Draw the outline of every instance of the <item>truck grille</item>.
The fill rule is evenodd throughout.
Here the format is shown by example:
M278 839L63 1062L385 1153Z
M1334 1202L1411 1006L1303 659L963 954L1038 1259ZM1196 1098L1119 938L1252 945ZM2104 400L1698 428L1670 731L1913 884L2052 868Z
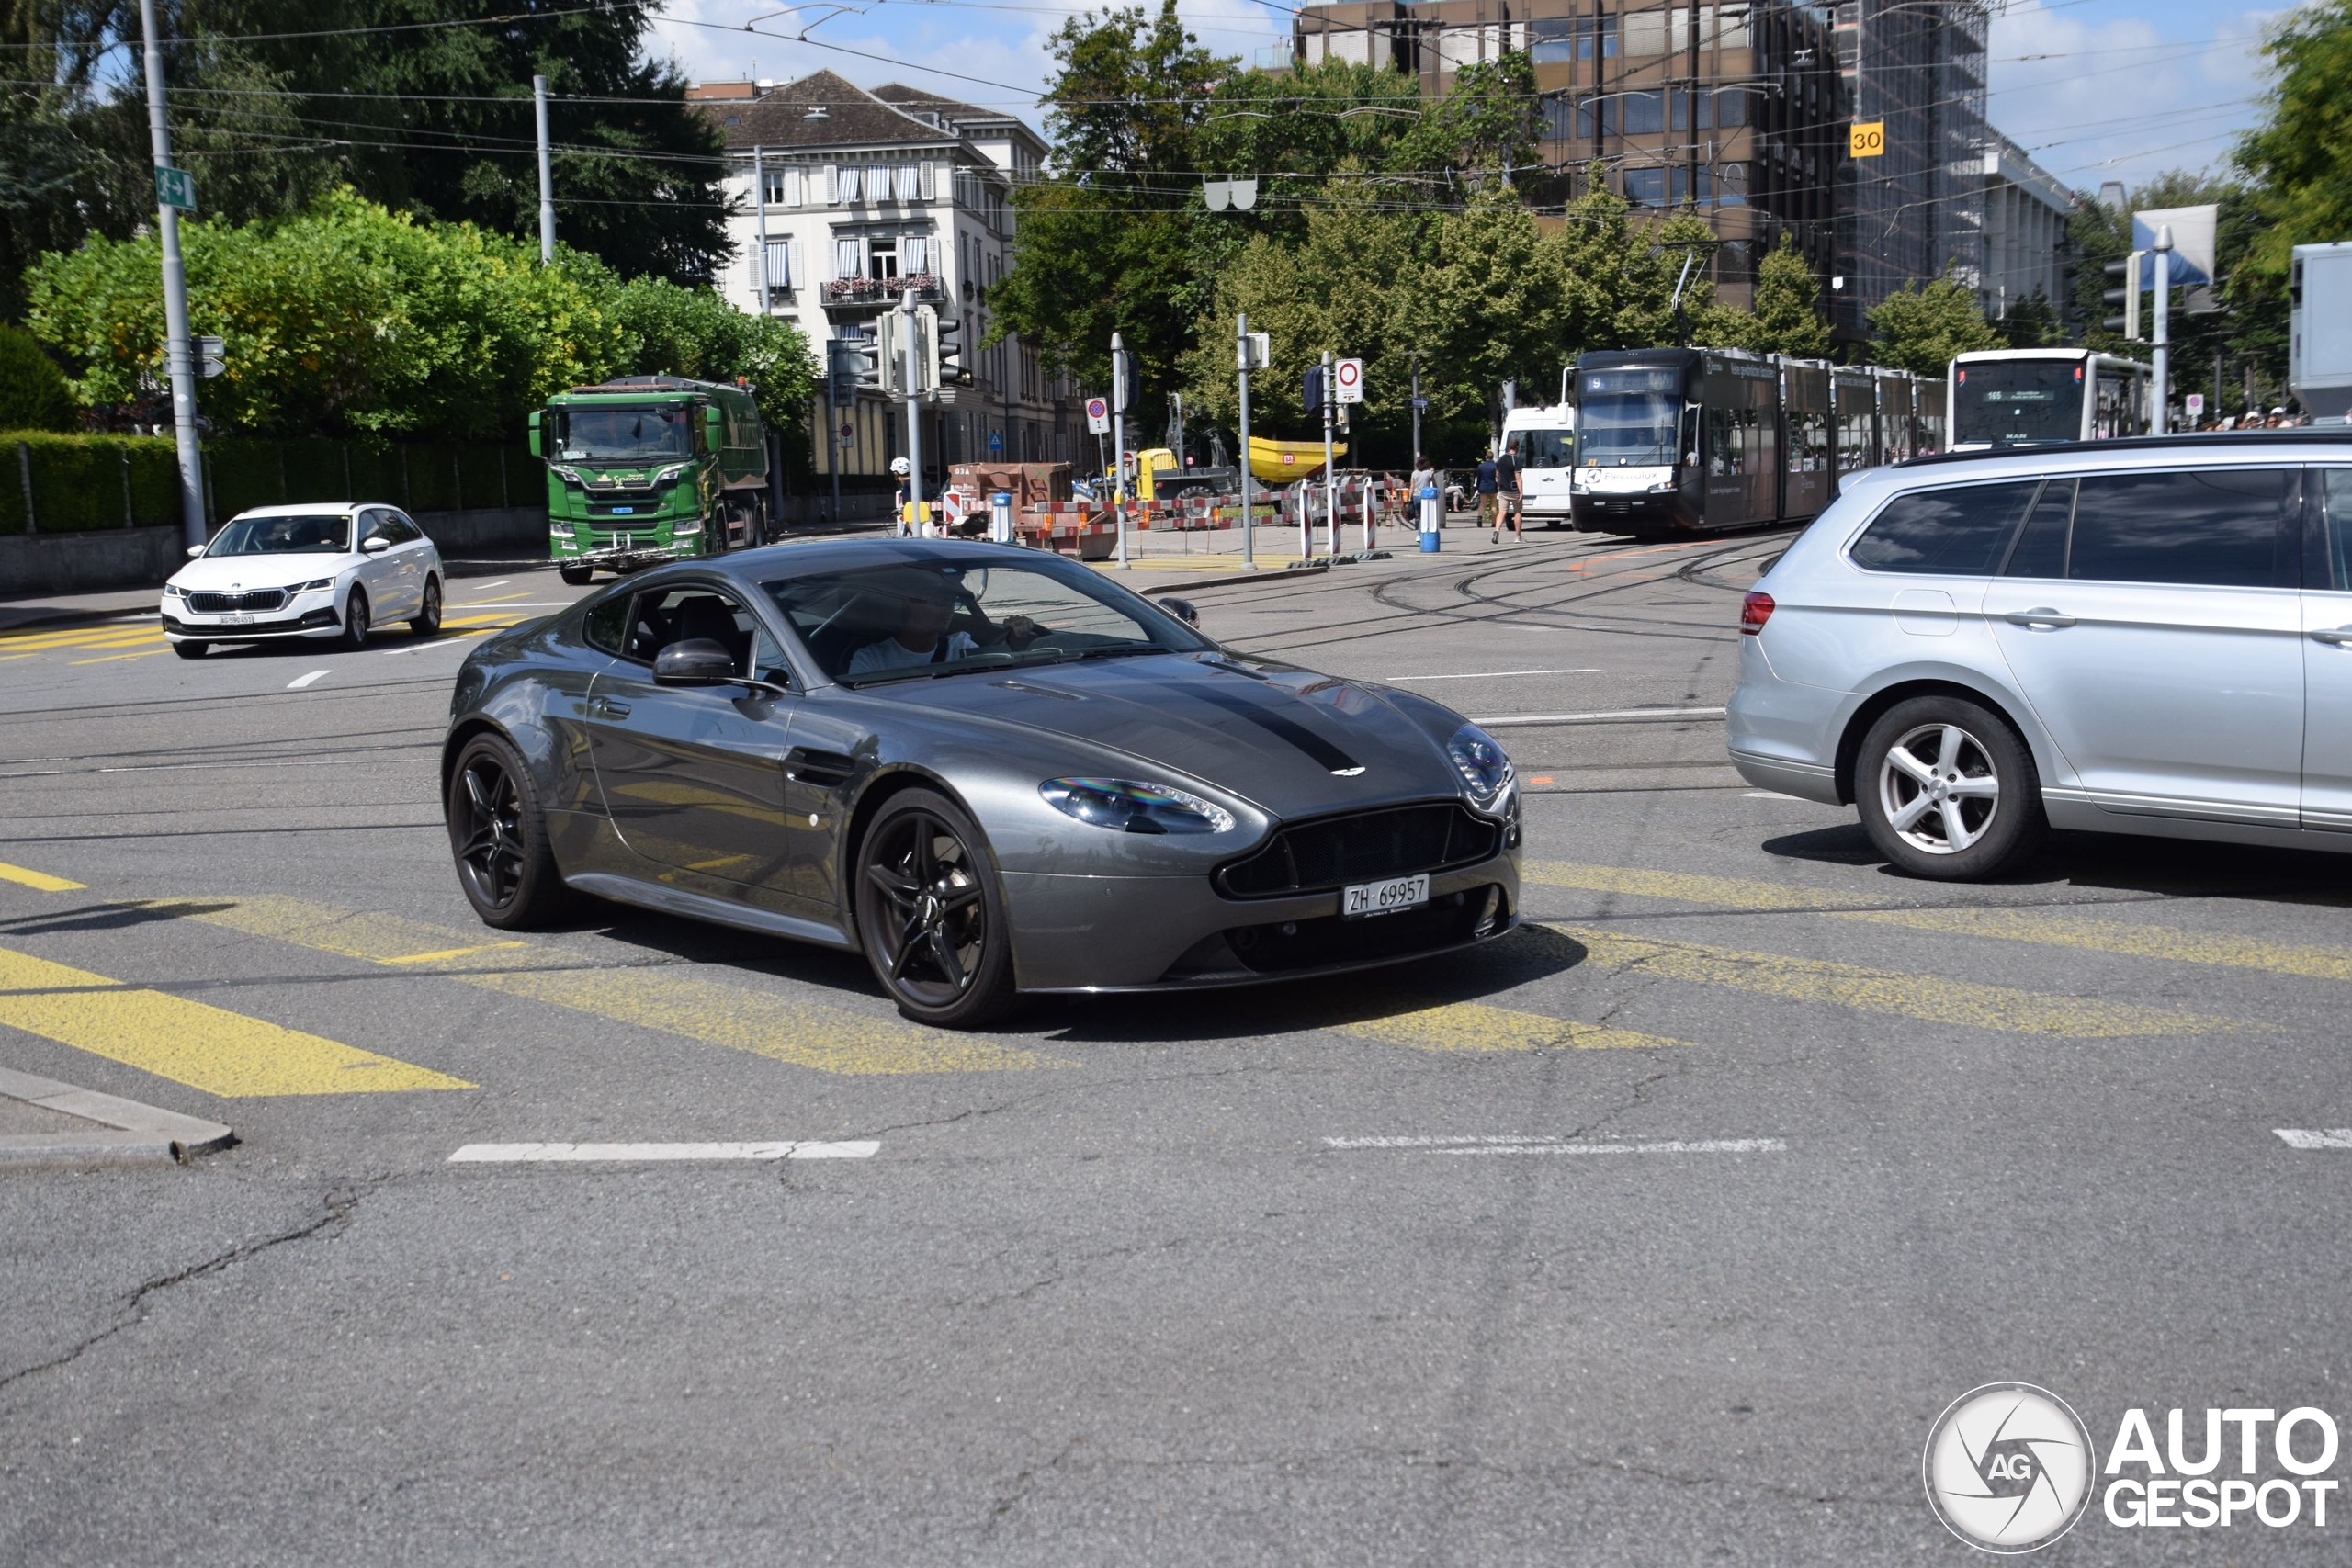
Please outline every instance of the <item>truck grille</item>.
M1476 816L1458 803L1430 803L1303 822L1281 829L1265 847L1218 870L1215 880L1221 892L1237 898L1273 897L1337 888L1348 884L1473 863L1492 857L1501 846L1502 825Z
M272 589L234 593L213 592L191 592L186 596L189 608L196 613L208 614L274 610L283 607L288 596L283 590Z

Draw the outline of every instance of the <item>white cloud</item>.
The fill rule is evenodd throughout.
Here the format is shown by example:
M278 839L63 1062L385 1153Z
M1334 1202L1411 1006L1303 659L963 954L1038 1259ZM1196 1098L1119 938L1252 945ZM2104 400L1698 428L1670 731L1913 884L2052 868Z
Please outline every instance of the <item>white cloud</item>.
M2145 19L2086 19L2072 8L2055 9L2040 0L2024 0L1995 17L1991 27L1988 119L2061 180L2086 191L2109 179L2133 185L2166 170L2222 168L2238 134L2256 121L2266 79L2258 48L2263 29L2278 13L2246 13L2221 18L2205 38L2168 36Z

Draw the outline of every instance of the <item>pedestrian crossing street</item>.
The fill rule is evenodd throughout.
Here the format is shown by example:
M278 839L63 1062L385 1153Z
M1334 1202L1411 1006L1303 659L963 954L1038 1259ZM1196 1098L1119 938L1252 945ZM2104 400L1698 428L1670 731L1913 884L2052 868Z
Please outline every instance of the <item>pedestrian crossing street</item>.
M1606 896L1601 911L1576 920L1539 920L1463 965L1428 964L1339 987L1275 987L1250 992L1215 1031L1224 1037L1329 1036L1429 1055L1737 1049L1740 1039L1670 1038L1615 1021L1634 982L1738 994L1758 1005L1894 1018L1960 1030L2082 1041L2260 1034L2264 1022L2109 995L2040 990L1973 977L2021 943L2068 955L2090 951L2166 965L2210 964L2327 982L2352 978L2352 947L2277 942L2058 908L1916 907L1889 895L1623 867L1537 861L1526 869L1531 899L1550 888ZM1085 1071L1098 1054L1064 1041L992 1040L914 1026L874 997L645 953L621 964L566 935L522 937L291 897L113 900L101 906L142 916L124 930L152 934L161 922L237 935L234 961L277 975L272 954L300 948L367 971L400 971L422 985L489 992L579 1021L626 1025L682 1043L749 1055L791 1071L848 1077ZM481 1059L435 1042L342 1041L19 950L0 937L0 1053L10 1031L39 1036L223 1099L495 1089ZM1916 961L1886 967L1771 951L1769 943L1820 947L1818 921L1865 923L1917 938ZM0 865L0 931L28 907L96 894L53 870ZM1656 934L1645 915L1796 916L1728 943ZM1582 1017L1557 1016L1526 1002L1536 995ZM415 1064L374 1049L379 1045L439 1060ZM1460 999L1461 989L1483 989L1508 1000Z

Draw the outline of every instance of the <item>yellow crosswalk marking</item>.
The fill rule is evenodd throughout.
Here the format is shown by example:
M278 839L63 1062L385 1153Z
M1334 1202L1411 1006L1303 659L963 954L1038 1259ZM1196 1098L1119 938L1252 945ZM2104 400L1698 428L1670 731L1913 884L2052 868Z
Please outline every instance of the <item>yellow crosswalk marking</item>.
M40 891L54 892L83 890L85 885L41 872L0 863L0 880L17 884Z
M266 896L221 904L210 900L150 904L149 908L182 911L187 918L373 964L434 964L460 983L722 1045L829 1073L856 1075L1002 1071L1076 1066L1046 1055L799 998L662 970L598 968L584 955L547 944L469 942L470 933L389 914L354 911L288 897Z
M161 649L144 652L135 652L74 660L68 662L76 665L84 665L156 657L168 650Z
M1331 1025L1344 1032L1379 1042L1432 1053L1478 1054L1556 1049L1648 1049L1683 1045L1685 1042L1477 1002L1432 1002L1399 998L1391 1010Z
M2102 1038L2220 1032L2253 1027L2240 1021L2168 1010L2029 991L2008 987L1956 981L1855 964L1628 936L1586 927L1553 926L1545 929L1582 944L1590 961L1611 969L1637 968L1647 975L1753 992L1792 1001L1822 1002L1855 1010L1983 1029L2075 1038Z
M2096 951L2180 963L2254 969L2287 976L2352 981L2352 948L2274 942L2234 934L2197 932L2117 920L2016 909L1963 908L1849 913L1838 918L1955 934Z
M224 1099L465 1089L475 1087L462 1080L301 1032L8 950L0 949L0 1023L132 1066Z
M1522 870L1522 881L1548 886L1753 910L1793 910L1877 906L1892 901L1881 896L1865 893L1850 896L1831 890L1752 880L1556 862L1531 862Z

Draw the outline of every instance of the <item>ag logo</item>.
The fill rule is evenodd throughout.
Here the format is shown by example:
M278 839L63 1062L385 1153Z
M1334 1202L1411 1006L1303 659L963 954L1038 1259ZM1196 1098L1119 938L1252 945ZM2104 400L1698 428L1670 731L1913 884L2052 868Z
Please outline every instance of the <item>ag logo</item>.
M1923 1457L1923 1477L1929 1503L1946 1527L1972 1546L2000 1554L2025 1553L2047 1545L2071 1529L2088 1504L2096 1460L2087 1430L2069 1406L2048 1391L2024 1383L2002 1382L1973 1389L1949 1406L1932 1426Z

